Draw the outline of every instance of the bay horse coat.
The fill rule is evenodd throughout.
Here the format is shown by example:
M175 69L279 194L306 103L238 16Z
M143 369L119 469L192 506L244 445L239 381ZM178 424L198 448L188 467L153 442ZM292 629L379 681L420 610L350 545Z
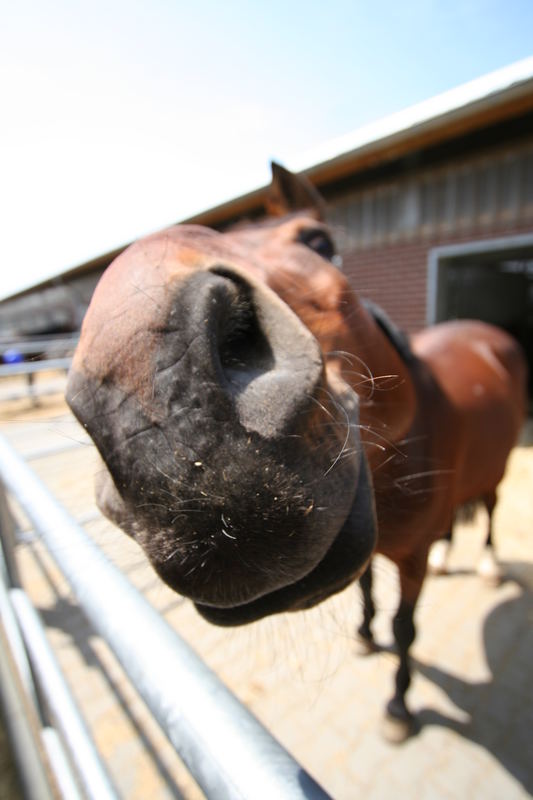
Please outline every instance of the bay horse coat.
M448 533L457 509L467 501L482 499L492 508L497 487L524 419L526 406L526 365L519 345L502 330L477 321L448 322L418 333L410 342L396 335L384 316L365 306L335 263L335 248L323 217L324 203L307 180L273 164L273 182L266 200L268 219L222 232L184 224L145 238L122 253L106 271L92 298L70 374L66 399L95 442L105 465L96 490L100 509L140 543L158 573L173 589L192 599L201 615L219 625L240 625L273 613L310 607L361 577L365 611L359 635L372 646L371 554L377 549L399 566L401 599L392 625L401 660L387 714L405 736L413 721L404 701L409 682L408 652L415 635L413 615L425 574L430 544Z

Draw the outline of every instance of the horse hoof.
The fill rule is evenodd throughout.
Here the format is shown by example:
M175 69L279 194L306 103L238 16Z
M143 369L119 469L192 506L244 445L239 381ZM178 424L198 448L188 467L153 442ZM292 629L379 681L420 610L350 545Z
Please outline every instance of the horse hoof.
M399 717L393 716L387 713L383 719L381 729L382 735L385 740L391 744L401 744L413 735L416 729L416 725L415 718L410 715L406 717Z
M442 540L437 540L431 547L428 558L428 572L435 575L442 575L447 573L447 562L450 545L448 541Z
M490 548L487 548L484 553L482 558L479 563L477 569L477 573L487 585L496 587L500 585L502 581L502 572L493 552Z
M379 651L379 647L373 638L368 638L358 633L355 638L356 650L357 654L362 656L369 655L373 654Z

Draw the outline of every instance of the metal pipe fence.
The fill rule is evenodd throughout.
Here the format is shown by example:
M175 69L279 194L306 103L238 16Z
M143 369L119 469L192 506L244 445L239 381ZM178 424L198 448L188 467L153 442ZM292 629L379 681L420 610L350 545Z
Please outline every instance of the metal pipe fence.
M4 438L0 436L0 478L21 507L69 583L92 626L107 643L207 798L223 800L327 800L327 794L222 683L194 652L158 614L72 519ZM54 669L45 665L46 657L39 654L40 634L34 635L35 616L17 590L13 599L25 635L31 643L29 649L39 665L33 672L46 674ZM54 712L67 721L72 710L68 700L59 702ZM57 727L68 735L72 725L64 720ZM83 734L83 725L74 727Z
M51 355L63 355L74 350L79 340L79 333L77 333L43 336L38 336L15 339L7 337L0 337L0 352L15 351L23 355L41 352Z
M59 358L48 358L43 360L22 362L10 364L0 364L0 377L9 377L17 375L31 375L37 372L59 370L66 370L70 367L71 361L71 357L63 357Z

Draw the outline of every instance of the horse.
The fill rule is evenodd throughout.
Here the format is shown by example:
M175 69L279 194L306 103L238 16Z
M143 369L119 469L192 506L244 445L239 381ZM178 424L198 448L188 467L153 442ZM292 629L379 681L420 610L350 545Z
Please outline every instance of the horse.
M70 371L66 396L71 409L93 439L104 463L95 490L101 511L141 545L159 576L175 591L191 599L202 616L218 626L242 625L272 614L310 608L359 579L365 605L358 635L372 650L372 557L376 551L392 560L399 569L400 599L392 627L399 655L394 691L385 711L398 741L410 734L415 721L404 699L410 682L409 650L415 637L413 615L425 575L430 545L449 531L456 511L465 503L483 498L492 502L526 412L526 364L518 344L503 331L479 321L453 321L434 326L407 340L380 309L360 299L339 267L333 239L324 219L324 202L311 182L273 163L272 183L265 197L266 217L219 231L185 223L144 238L126 249L106 270L92 297Z

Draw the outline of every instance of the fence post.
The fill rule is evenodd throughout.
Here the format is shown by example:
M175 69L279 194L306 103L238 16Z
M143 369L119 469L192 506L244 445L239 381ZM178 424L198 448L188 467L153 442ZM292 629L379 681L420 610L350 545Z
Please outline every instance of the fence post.
M15 529L15 523L9 507L4 484L0 475L0 540L3 546L5 565L8 574L9 584L12 586L20 586L20 580L14 552L16 542Z

